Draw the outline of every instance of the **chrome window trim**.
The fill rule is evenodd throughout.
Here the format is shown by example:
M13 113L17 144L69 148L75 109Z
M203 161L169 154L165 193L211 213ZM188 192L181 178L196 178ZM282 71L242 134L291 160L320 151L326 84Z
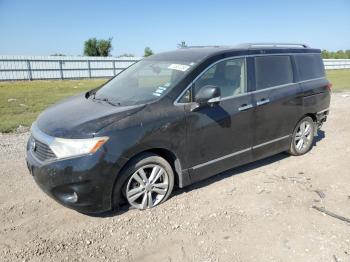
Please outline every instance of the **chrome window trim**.
M216 64L223 61L230 60L237 58L245 58L246 86L247 89L248 80L247 73L247 58L250 57L271 56L276 56L280 55L284 56L297 55L316 55L314 54L320 55L320 53L279 53L277 54L257 54L253 55L233 56L221 59L215 62L214 62L207 67L193 80L191 82L180 94L176 99L175 99L173 104L176 106L181 106L190 104L196 102L178 102L186 92L200 76L201 76L209 69ZM275 86L270 87L241 94L223 98L219 101L230 99L235 97L239 97L243 95L253 94L262 91L275 89L287 86L287 85L298 84L311 81L327 78L326 77L325 75L324 77L322 77L311 79L296 82Z
M252 93L250 92L245 92L245 93L234 95L221 98L219 102L235 98L241 97Z
M279 141L282 140L289 138L292 135L287 135L282 137L268 141L242 150L237 151L233 153L211 160L208 161L197 165L190 168L192 169L196 169L212 164L217 162L228 158L234 156L247 152L251 150L259 148Z
M256 90L249 93L252 94L263 92L269 90L273 90L282 88L293 85L297 85L299 83L286 83L288 84L284 84L270 87L262 89Z
M297 83L304 83L317 80L326 79L326 76L322 77L316 78L305 80L300 81Z

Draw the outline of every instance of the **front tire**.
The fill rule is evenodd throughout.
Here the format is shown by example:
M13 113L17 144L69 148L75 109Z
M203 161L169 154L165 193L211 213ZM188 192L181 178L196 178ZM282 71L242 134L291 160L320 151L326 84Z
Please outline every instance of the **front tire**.
M121 190L123 195L128 203L133 207L142 210L154 207L167 200L173 190L174 184L174 173L169 163L163 158L155 154L148 153L140 156L130 163L126 169L122 172L121 177L124 181Z
M306 117L299 121L294 130L290 147L289 151L287 152L291 154L291 155L298 156L302 155L308 152L311 148L313 144L314 138L315 124L311 117Z

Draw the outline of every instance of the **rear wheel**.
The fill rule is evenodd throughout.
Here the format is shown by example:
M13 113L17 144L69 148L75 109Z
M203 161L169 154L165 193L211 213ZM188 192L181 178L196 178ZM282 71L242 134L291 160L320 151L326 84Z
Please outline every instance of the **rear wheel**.
M293 135L289 151L288 152L293 155L297 156L302 155L308 152L311 148L313 144L315 127L315 124L311 117L306 117L299 121L293 133Z
M130 163L121 176L125 181L122 187L122 193L128 203L133 207L139 209L145 209L154 207L167 200L173 190L174 182L174 173L169 163L161 157L155 154L144 154Z

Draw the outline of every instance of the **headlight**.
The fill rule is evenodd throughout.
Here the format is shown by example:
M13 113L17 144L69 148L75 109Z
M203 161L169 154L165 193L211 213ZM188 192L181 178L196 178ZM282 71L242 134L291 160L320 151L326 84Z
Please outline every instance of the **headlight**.
M95 153L108 139L108 137L95 137L97 138L85 139L72 139L54 138L49 145L51 149L55 154L58 158L65 158L69 157Z

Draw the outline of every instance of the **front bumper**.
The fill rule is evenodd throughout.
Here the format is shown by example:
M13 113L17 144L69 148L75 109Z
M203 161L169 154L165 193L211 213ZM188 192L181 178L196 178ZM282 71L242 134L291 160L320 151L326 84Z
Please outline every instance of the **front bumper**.
M27 155L26 159L28 168L34 179L41 189L51 197L63 205L83 213L98 213L110 210L112 207L112 195L113 185L119 170L114 161L102 149L92 155L88 155L75 158L56 160L49 162L42 162L35 157L31 150L27 150Z

